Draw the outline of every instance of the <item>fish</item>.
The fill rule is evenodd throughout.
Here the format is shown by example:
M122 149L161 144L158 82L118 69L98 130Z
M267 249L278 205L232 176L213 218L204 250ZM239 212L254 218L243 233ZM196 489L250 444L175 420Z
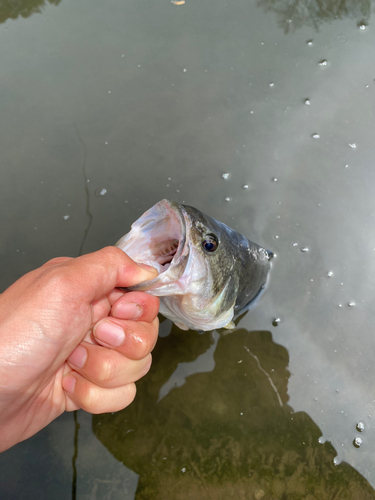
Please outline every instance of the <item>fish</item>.
M143 291L160 298L160 313L173 322L182 330L208 331L223 328L231 329L235 327L234 321L255 299L265 287L271 264L273 253L254 243L226 225L206 215L196 208L163 198L132 224L130 231L115 244L136 262L152 266L158 270L158 277L125 289Z

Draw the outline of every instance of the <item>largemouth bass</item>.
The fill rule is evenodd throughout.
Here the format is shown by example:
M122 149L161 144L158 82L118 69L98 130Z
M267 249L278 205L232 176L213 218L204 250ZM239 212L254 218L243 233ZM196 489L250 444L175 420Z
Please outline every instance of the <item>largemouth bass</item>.
M260 292L264 288L269 270L272 253L259 246L224 224L204 214L195 208L167 200L162 200L147 211L131 225L131 230L115 244L137 262L147 264L156 268L159 273L158 277L127 289L145 291L160 298L160 312L183 330L191 329L207 331L219 328L234 328L233 319L241 313Z

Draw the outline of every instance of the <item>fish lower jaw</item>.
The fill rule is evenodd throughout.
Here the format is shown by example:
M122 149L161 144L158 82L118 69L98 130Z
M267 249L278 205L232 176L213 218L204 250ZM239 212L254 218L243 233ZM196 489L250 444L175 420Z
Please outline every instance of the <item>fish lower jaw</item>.
M207 310L203 313L199 311L188 311L180 309L175 310L177 305L173 304L170 304L170 297L160 297L160 313L174 323L180 328L184 330L210 331L226 327L226 326L231 324L234 314L233 307L218 317L213 317Z

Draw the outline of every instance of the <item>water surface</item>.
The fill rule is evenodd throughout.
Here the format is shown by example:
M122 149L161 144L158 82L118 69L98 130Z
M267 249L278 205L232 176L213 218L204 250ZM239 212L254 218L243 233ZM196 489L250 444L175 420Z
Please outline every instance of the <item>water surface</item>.
M373 139L374 115L374 39L371 2L288 2L207 0L176 6L166 0L61 2L1 2L0 19L1 66L0 115L2 239L0 245L3 289L24 273L57 255L77 255L114 243L145 210L164 197L193 205L276 253L269 285L258 305L241 320L236 331L225 337L181 331L164 320L151 372L139 383L136 402L121 413L94 417L78 412L79 429L70 414L64 415L41 433L1 455L1 498L187 499L192 498L375 498L373 331L374 315L372 278L375 257ZM354 438L363 439L360 449L353 446ZM355 428L362 421L362 433Z

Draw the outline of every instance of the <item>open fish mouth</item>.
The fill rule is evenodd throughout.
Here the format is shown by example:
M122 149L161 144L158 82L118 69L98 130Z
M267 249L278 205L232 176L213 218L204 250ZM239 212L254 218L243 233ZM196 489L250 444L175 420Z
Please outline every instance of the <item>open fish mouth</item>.
M185 215L181 206L172 201L166 200L162 200L142 215L132 226L130 232L119 240L116 245L131 257L134 261L152 266L158 270L159 276L153 280L146 282L148 286L162 281L167 282L162 278L167 278L164 273L168 271L168 275L174 274L172 269L180 264L181 258L186 252L186 226ZM143 289L143 284L130 288L139 290Z

